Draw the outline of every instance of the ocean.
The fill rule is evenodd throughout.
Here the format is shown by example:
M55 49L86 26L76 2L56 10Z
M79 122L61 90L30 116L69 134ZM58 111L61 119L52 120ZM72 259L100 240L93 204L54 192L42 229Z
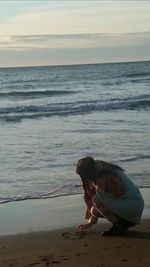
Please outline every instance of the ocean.
M130 63L120 63L62 66L31 67L21 68L0 68L0 203L30 199L51 198L66 195L77 194L82 192L80 177L75 174L75 166L78 159L90 155L97 159L115 162L124 168L138 187L150 187L150 138L150 62L134 62Z

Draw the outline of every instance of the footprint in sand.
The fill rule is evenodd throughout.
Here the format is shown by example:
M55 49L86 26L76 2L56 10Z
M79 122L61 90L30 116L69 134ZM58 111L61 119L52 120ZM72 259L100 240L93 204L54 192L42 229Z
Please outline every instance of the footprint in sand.
M86 234L87 236L87 233L85 232L74 233L70 232L65 232L61 234L63 235L62 236L66 239L71 240L75 240L83 238Z
M64 255L62 255L58 257L62 259L60 260L66 261L69 259Z
M40 256L41 259L40 262L46 262L44 263L48 266L52 264L59 264L63 261L67 261L68 260L66 256L64 255L59 256L59 259L56 258L56 260L52 255L50 256Z
M41 263L39 262L36 262L29 264L29 266L39 265Z

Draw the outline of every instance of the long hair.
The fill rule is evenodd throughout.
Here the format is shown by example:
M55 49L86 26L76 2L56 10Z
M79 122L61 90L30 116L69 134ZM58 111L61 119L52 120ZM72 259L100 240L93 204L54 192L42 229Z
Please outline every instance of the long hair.
M86 214L85 215L85 219L89 219L91 215L91 212L90 212L93 205L92 200L93 197L96 193L95 187L93 185L91 181L87 182L89 183L83 184L83 188L84 200L86 204L87 208Z
M90 212L92 205L92 199L93 197L96 193L95 187L94 187L92 182L97 178L95 177L99 178L101 174L105 171L106 172L111 172L109 171L116 173L118 169L119 170L124 170L119 166L108 162L102 161L98 161L99 168L96 171L96 161L91 157L87 157L79 160L76 167L76 171L80 176L82 181L83 187L84 198L87 208L85 218L88 219L90 218Z

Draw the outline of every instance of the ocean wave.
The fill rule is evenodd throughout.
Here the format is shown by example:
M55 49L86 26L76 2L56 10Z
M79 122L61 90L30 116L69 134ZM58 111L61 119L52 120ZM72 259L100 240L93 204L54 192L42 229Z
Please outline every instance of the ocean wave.
M8 203L9 202L13 202L22 201L29 200L44 199L49 199L59 197L67 196L72 195L76 195L81 194L81 192L77 193L69 193L65 192L67 193L60 193L53 195L53 194L51 195L49 194L38 196L39 195L35 196L22 196L18 197L6 198L0 198L0 204Z
M141 154L135 156L122 159L119 160L119 162L130 162L139 160L144 159L150 159L150 155L144 155L142 154L140 155Z
M20 106L1 108L0 111L0 118L1 120L10 121L19 121L23 119L34 119L42 117L61 116L65 116L82 114L100 111L123 110L121 109L128 110L134 110L145 109L150 108L150 100L145 97L146 99L145 100L142 96L138 98L113 99L105 100L78 101L77 102L55 103L44 105L38 106L34 105L26 106Z
M22 196L9 198L5 197L7 198L0 198L0 204L4 204L10 202L17 202L29 200L36 200L49 199L61 197L70 196L81 195L82 193L82 187L80 184L80 189L79 191L71 192L73 191L69 192L60 192L62 191L54 193L52 192L51 194L51 192L46 194L40 195L36 194L38 195L25 196ZM142 189L146 188L144 189L150 188L150 185L148 184L137 184L137 187L140 189Z
M0 92L0 98L13 98L17 99L15 98L24 99L33 99L37 98L54 96L71 94L76 93L76 91L70 90L39 90L39 91L37 90L33 91L35 90L30 91L29 90L25 91L18 91L4 92Z
M43 199L48 199L53 198L66 196L73 195L81 194L82 190L82 188L81 184L70 184L63 186L58 189L45 193L42 194L39 192L34 193L36 192L31 193L31 195L25 194L26 195L22 195L20 194L19 196L7 197L0 198L0 204L11 202L23 201L26 200Z
M150 72L145 71L143 72L134 72L123 75L123 77L127 77L132 78L137 77L150 76Z

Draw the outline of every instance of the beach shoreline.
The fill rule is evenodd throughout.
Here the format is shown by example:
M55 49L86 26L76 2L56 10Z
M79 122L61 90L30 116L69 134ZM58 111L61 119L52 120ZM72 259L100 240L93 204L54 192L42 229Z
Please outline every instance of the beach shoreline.
M113 237L101 237L101 233L112 225L105 220L102 220L95 226L82 234L76 234L76 225L84 221L85 206L82 195L67 196L55 199L33 200L28 200L20 202L3 204L0 208L0 259L0 267L24 267L33 266L37 267L52 266L58 266L65 267L69 266L104 267L116 267L125 266L148 267L150 260L149 248L150 234L150 189L140 189L145 202L145 207L141 224L130 229L125 236Z
M75 195L71 195L54 198L46 199L40 199L28 200L6 203L0 205L0 236L21 234L35 232L40 232L45 231L56 230L65 228L70 227L75 227L79 224L85 221L84 218L86 206L85 205L82 194ZM140 190L144 200L145 204L142 219L150 219L150 188L142 188ZM107 223L107 220L101 218L100 223Z

